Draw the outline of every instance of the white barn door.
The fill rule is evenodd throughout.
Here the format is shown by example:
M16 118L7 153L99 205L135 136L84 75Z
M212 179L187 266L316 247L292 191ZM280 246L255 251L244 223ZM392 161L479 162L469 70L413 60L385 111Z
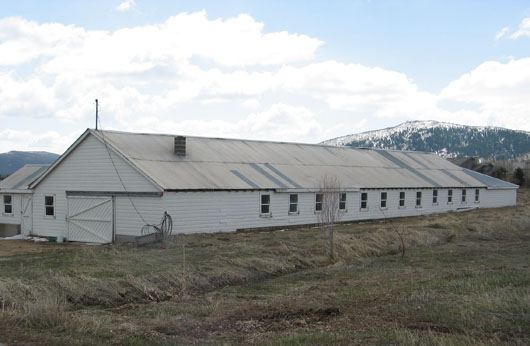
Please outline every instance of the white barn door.
M32 195L22 195L21 202L21 235L28 236L32 231Z
M98 243L109 243L113 241L113 201L112 197L86 197L68 196L68 205L67 228L68 232L67 241L76 241Z

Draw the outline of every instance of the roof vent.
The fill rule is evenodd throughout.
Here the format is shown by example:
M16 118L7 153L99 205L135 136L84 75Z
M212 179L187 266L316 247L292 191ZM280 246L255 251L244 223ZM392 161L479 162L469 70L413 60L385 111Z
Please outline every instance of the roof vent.
M185 156L186 154L186 137L182 136L177 136L175 137L174 138L174 151L176 155L181 156Z

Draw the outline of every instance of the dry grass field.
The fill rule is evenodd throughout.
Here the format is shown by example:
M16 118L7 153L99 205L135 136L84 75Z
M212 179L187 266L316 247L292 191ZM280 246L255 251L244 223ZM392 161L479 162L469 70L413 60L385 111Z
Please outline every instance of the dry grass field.
M530 345L530 192L521 190L517 207L340 225L336 231L337 258L333 263L327 258L327 233L317 228L305 228L267 232L242 232L227 234L179 235L168 241L164 250L160 245L138 248L131 245L85 246L66 244L24 244L25 249L8 253L9 248L18 244L0 240L0 343L29 345L34 344L74 345L112 344L129 345L220 344L293 345L353 345L357 344L394 345ZM403 237L406 250L402 259L399 234Z

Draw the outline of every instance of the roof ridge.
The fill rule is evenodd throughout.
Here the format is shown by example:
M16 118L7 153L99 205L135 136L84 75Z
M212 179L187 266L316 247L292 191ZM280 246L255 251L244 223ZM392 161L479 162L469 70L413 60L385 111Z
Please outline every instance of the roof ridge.
M173 137L178 136L182 136L189 138L211 140L236 141L241 142L267 143L276 144L297 145L321 147L332 148L337 148L343 150L371 150L375 151L398 152L433 154L436 155L435 153L423 151L411 151L392 149L367 148L361 147L339 146L317 143L290 142L255 139L249 139L222 137L213 137L190 135L160 133L133 132L114 130L101 130L89 129L97 133L111 133L127 135L156 136Z

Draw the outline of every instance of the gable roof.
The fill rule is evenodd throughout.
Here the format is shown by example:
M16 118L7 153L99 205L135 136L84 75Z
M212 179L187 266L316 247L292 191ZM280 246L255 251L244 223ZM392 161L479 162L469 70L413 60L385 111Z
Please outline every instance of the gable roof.
M186 137L186 156L179 156L174 153L174 135L133 133L110 131L88 131L118 153L135 168L165 190L268 189L317 189L322 175L336 176L343 188L414 188L461 187L518 188L512 184L463 169L432 153L395 151L294 143L198 137Z
M0 182L0 191L5 192L18 192L16 191L22 192L29 189L29 185L42 174L49 166L49 164L27 164L10 175L5 179Z
M162 190L174 191L195 190L227 190L272 189L279 190L318 189L320 178L325 175L337 177L343 189L372 188L419 188L460 187L515 188L519 186L459 167L433 153L381 150L308 144L198 137L186 137L186 156L179 156L174 153L174 135L87 130L31 187L35 186L67 156L72 153L77 145L88 135L94 136Z

